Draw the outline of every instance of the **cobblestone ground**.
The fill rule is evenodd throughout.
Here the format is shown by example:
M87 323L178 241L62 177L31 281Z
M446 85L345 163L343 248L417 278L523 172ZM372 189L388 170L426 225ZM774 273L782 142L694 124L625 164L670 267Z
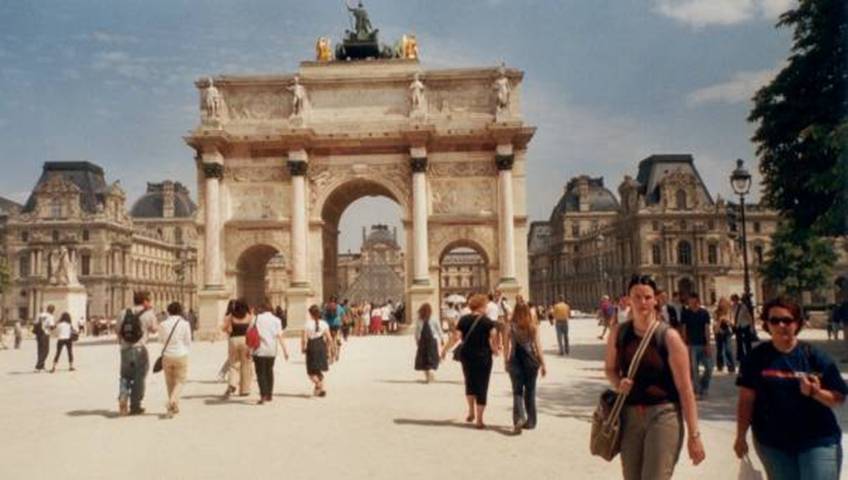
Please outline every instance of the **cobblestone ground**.
M602 371L603 349L594 320L573 320L571 357L557 357L553 327L542 328L550 373L538 385L539 427L520 436L511 436L511 396L508 377L499 361L492 376L486 431L477 431L464 424L465 409L459 364L449 361L440 368L436 384L423 384L412 368L414 348L411 336L354 338L344 348L341 362L330 368L327 398L313 398L295 339L287 340L293 356L288 363L278 357L274 402L255 406L256 397L223 400L224 385L214 379L226 352L224 342L195 344L190 359L189 382L183 392L180 415L173 419L164 418L165 387L162 376L148 376L147 414L139 417L118 417L116 411L118 349L113 340L85 339L75 347L77 372L68 372L64 357L56 374L33 374L35 342L27 339L21 350L0 350L0 475L3 479L178 478L269 478L273 476L298 479L454 479L459 478L608 479L621 478L619 461L609 463L588 454L589 421L597 396L605 386ZM716 374L709 399L699 405L708 460L695 469L683 452L674 478L737 479L739 464L732 452L736 395L732 376ZM805 331L803 337L825 345L821 331ZM836 343L827 346L841 358ZM845 426L844 410L839 413Z

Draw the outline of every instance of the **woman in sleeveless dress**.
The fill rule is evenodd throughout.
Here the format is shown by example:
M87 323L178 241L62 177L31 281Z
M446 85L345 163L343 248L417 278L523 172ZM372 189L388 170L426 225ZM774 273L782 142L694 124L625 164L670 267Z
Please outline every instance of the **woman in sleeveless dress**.
M321 309L316 305L312 305L309 309L310 319L305 323L301 339L301 350L305 354L307 375L314 385L314 395L321 397L327 396L323 385L324 374L329 368L329 357L335 344L331 336L329 325L321 317Z
M425 380L428 384L434 380L434 371L438 369L439 363L439 347L444 344L444 338L443 333L438 321L432 318L432 308L429 303L423 303L418 311L418 317L415 326L415 334L414 336L417 346L415 361L415 371L425 371Z

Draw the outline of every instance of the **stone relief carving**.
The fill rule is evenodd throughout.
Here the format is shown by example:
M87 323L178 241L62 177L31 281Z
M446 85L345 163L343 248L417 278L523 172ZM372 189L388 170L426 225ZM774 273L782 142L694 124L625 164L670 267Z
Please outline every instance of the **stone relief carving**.
M272 186L262 186L253 184L231 189L232 207L231 214L231 218L237 220L279 220L283 213L282 203L286 201L285 194L278 189Z
M447 177L451 178L462 177L493 177L497 175L495 166L491 160L483 162L453 162L445 163L429 162L428 172L428 176L437 177Z
M256 91L244 90L229 96L227 105L230 117L239 120L267 120L275 117L280 118L286 116L281 99L283 95L281 91L263 90Z
M286 167L282 166L273 166L257 167L253 166L247 167L234 167L228 166L224 167L224 178L234 182L261 182L286 181L289 177Z
M431 180L432 194L432 203L433 213L440 214L457 214L461 213L476 214L486 211L494 212L494 185L490 179L455 179L435 179Z

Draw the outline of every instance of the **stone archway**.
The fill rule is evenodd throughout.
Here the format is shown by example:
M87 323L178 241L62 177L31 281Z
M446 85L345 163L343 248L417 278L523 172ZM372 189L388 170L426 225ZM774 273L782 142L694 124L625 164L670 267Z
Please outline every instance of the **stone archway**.
M397 188L393 188L388 182L380 179L356 177L337 182L321 201L321 228L322 268L322 283L323 291L322 300L327 300L330 295L339 295L337 266L338 262L338 251L339 223L343 214L351 204L364 197L370 196L384 197L398 204L401 209L401 222L408 222L408 213L404 206L408 204L408 199L404 198ZM401 250L408 251L405 247L408 243L406 238L401 244Z
M415 311L422 302L437 303L440 256L444 246L460 239L473 239L487 260L489 284L513 296L527 289L525 177L527 146L536 130L523 122L520 103L523 72L507 68L463 68L425 71L417 61L302 63L296 75L220 76L195 82L203 98L214 93L222 108L201 112L199 126L184 139L196 151L203 288L199 292L201 329L214 330L229 299L238 291L256 298L262 291L259 273L275 251L285 257L288 282L285 294L291 318L306 318L306 307L325 298L331 290L337 250L338 218L350 202L368 194L390 198L400 205L404 227L407 312ZM410 110L409 87L415 78L427 87L416 111ZM300 94L309 98L302 110L293 111L293 84L297 74Z
M485 249L476 242L469 239L460 239L450 243L443 248L439 256L439 292L438 297L442 302L447 295L456 294L464 296L470 293L487 293L492 290L490 280L490 263Z
M250 306L255 306L266 300L271 300L269 293L271 281L268 277L268 266L272 259L278 257L279 253L275 248L263 244L259 244L248 248L241 254L236 263L236 297L245 299Z

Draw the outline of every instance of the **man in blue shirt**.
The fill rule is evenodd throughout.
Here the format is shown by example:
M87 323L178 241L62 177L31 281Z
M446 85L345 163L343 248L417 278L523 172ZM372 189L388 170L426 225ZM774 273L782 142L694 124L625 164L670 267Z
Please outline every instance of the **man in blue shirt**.
M683 310L681 322L683 329L684 339L689 347L693 387L697 396L702 398L707 395L710 383L713 366L713 356L710 331L711 318L709 312L701 306L698 293L692 292L687 299L687 307ZM704 373L699 375L699 366L704 366Z
M345 311L343 307L337 303L337 296L331 296L325 305L323 317L329 326L330 328L331 335L337 347L335 350L336 353L335 358L336 362L339 358L341 343L339 335L342 325L342 320Z

